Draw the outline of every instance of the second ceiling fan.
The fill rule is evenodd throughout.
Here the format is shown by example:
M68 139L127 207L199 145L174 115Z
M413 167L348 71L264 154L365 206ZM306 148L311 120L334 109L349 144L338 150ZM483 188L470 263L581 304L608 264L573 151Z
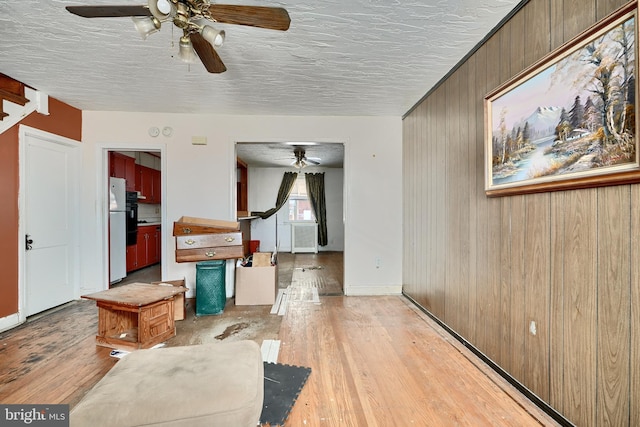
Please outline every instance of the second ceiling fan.
M111 6L105 5L67 6L66 10L76 15L87 18L129 17L133 19L136 28L143 38L159 30L163 22L171 22L183 32L179 44L179 56L184 62L193 63L199 58L209 73L222 73L227 69L215 49L224 43L225 32L206 24L202 25L196 21L204 19L214 22L249 26L284 31L288 30L290 23L289 15L285 8L218 4L211 4L210 0L148 0L147 5L133 6Z
M315 157L307 157L304 149L300 147L296 147L294 150L294 154L295 160L290 164L299 170L309 165L313 165L315 166L320 165L320 159Z

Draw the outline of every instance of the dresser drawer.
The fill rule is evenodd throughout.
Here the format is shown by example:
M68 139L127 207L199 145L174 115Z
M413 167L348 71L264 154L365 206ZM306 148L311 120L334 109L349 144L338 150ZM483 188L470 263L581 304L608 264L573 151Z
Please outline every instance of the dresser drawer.
M244 256L243 247L241 244L236 246L225 246L204 248L192 249L179 249L175 251L176 262L189 262L213 260L242 258Z
M176 236L176 249L180 250L185 249L212 248L231 246L238 246L242 247L242 235L241 231L236 233L224 233L212 234L196 235Z
M177 237L183 235L193 235L215 233L233 233L240 230L240 226L239 222L216 220L182 216L179 221L174 222L173 235Z

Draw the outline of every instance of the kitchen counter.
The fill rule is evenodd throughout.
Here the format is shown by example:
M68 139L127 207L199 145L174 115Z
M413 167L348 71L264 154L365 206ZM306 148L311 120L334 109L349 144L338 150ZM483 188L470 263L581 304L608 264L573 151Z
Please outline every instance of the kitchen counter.
M161 225L161 222L159 221L156 221L152 222L138 222L138 227L145 226L157 226Z

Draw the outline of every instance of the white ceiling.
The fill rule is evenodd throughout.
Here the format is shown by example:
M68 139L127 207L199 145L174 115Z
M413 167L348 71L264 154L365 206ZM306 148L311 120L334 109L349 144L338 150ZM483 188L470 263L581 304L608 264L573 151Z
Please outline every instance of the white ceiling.
M320 163L318 167L339 168L343 167L344 159L344 146L340 143L315 143L300 145L293 142L287 143L240 143L236 144L236 151L237 157L244 161L247 165L257 167L291 167L295 160L294 149L297 147L305 150L305 156L310 159ZM313 167L313 164L309 163L309 167Z
M290 0L283 1L237 0L219 3L285 7L291 18L291 28L285 32L227 24L212 24L226 32L225 44L216 50L228 69L222 74L208 74L201 64L186 65L177 58L177 42L181 31L166 22L160 31L142 41L129 18L82 18L65 11L65 5L144 5L147 0L0 0L0 72L82 110L165 112L260 115L402 116L414 105L522 1L516 0Z

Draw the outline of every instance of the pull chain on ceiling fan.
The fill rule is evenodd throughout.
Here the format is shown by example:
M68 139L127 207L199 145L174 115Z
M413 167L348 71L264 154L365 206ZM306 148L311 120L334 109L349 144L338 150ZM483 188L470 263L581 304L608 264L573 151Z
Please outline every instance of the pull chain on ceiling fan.
M249 26L282 31L288 30L290 23L289 14L284 8L217 4L211 4L209 0L148 0L147 5L137 6L67 6L66 10L76 15L87 18L124 17L131 17L138 31L145 40L147 36L160 30L162 23L171 22L184 32L179 42L179 56L184 62L193 63L199 58L209 73L222 73L227 69L215 49L223 44L226 33L209 25L200 25L194 21L205 19L214 22Z

